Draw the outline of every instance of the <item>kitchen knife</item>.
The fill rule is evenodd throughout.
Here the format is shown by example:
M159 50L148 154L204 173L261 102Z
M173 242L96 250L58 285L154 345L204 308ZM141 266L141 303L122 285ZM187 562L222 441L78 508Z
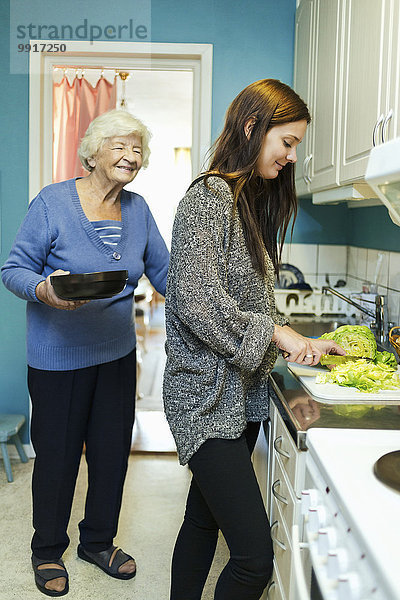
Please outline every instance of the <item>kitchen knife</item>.
M325 365L342 364L351 361L359 360L361 359L373 362L373 359L368 357L364 357L348 355L333 355L327 354L329 355L323 354L320 359L320 364Z

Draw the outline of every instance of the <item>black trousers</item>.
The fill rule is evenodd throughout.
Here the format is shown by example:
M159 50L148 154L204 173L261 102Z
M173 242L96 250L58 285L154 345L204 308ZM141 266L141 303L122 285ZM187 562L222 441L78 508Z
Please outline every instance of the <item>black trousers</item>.
M89 551L96 552L104 550L110 546L116 534L130 447L135 405L136 367L136 350L128 355L112 362L82 369L66 371L45 371L28 367L28 385L32 403L31 437L36 456L32 481L34 534L31 545L33 553L40 559L55 559L61 557L69 543L67 531L77 476L84 442L86 446L86 459L88 467L88 489L86 499L84 519L79 524L81 544Z
M177 538L172 563L171 600L200 600L205 582L209 572L215 551L219 529L223 534L230 551L230 558L217 581L214 600L258 600L271 577L273 566L273 552L269 525L262 498L251 461L251 456L259 430L259 423L249 423L246 432L238 439L208 439L188 462L193 476L188 496L184 521Z

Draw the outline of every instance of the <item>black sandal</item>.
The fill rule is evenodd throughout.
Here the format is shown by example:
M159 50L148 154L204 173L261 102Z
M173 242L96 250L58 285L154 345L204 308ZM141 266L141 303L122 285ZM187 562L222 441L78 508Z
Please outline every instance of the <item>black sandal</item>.
M127 554L119 548L113 545L105 550L97 553L86 551L80 543L77 550L79 558L97 566L104 571L104 572L112 577L123 580L128 580L136 576L136 570L131 573L122 573L117 570L130 559L134 561L133 557ZM117 548L117 551L111 564L109 564L111 556Z
M52 560L46 559L40 559L32 554L32 565L35 576L35 582L38 589L44 594L48 596L55 597L66 595L69 590L69 579L67 571L63 562L61 559ZM60 577L64 577L66 581L64 589L61 591L52 590L45 587L46 583L52 580ZM38 567L45 564L56 564L63 568L61 569L52 568L40 569Z

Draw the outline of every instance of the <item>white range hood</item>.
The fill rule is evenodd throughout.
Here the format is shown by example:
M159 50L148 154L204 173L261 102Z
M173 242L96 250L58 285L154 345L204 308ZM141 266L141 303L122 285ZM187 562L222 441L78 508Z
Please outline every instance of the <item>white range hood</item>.
M375 147L371 151L365 177L366 182L371 186L383 203L388 209L390 217L395 224L400 226L400 137Z

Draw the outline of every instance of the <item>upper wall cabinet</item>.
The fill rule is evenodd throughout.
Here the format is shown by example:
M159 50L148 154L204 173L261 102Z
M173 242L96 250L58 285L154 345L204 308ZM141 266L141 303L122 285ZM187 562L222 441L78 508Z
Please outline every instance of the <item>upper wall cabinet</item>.
M310 185L311 191L328 187L336 184L337 179L336 166L336 149L338 141L337 116L337 100L339 96L339 52L340 48L341 0L319 0L316 4L314 46L312 111L314 122L312 133L312 157L310 161L308 172L311 180Z
M347 0L344 13L343 26L343 85L341 97L341 136L339 153L340 159L340 183L347 183L364 177L370 152L372 145L391 138L395 129L394 123L398 120L398 67L398 39L399 29L398 0Z
M313 118L313 123L303 156L299 161L298 194L313 193L363 181L370 151L373 145L400 135L400 47L399 0L302 0L297 10L294 89L308 102ZM306 19L308 19L310 49L307 55L299 31L299 18L303 21L301 25L303 31L307 30ZM299 185L303 167L308 185ZM334 201L340 198L340 194L332 195Z
M295 56L294 88L312 111L312 81L314 30L315 8L315 0L303 0L300 5L296 13L295 38L295 45L296 49ZM311 157L311 140L313 125L312 123L307 129L303 142L298 146L297 151L296 180L296 188L298 195L303 195L309 193L309 189L310 179L308 170Z

